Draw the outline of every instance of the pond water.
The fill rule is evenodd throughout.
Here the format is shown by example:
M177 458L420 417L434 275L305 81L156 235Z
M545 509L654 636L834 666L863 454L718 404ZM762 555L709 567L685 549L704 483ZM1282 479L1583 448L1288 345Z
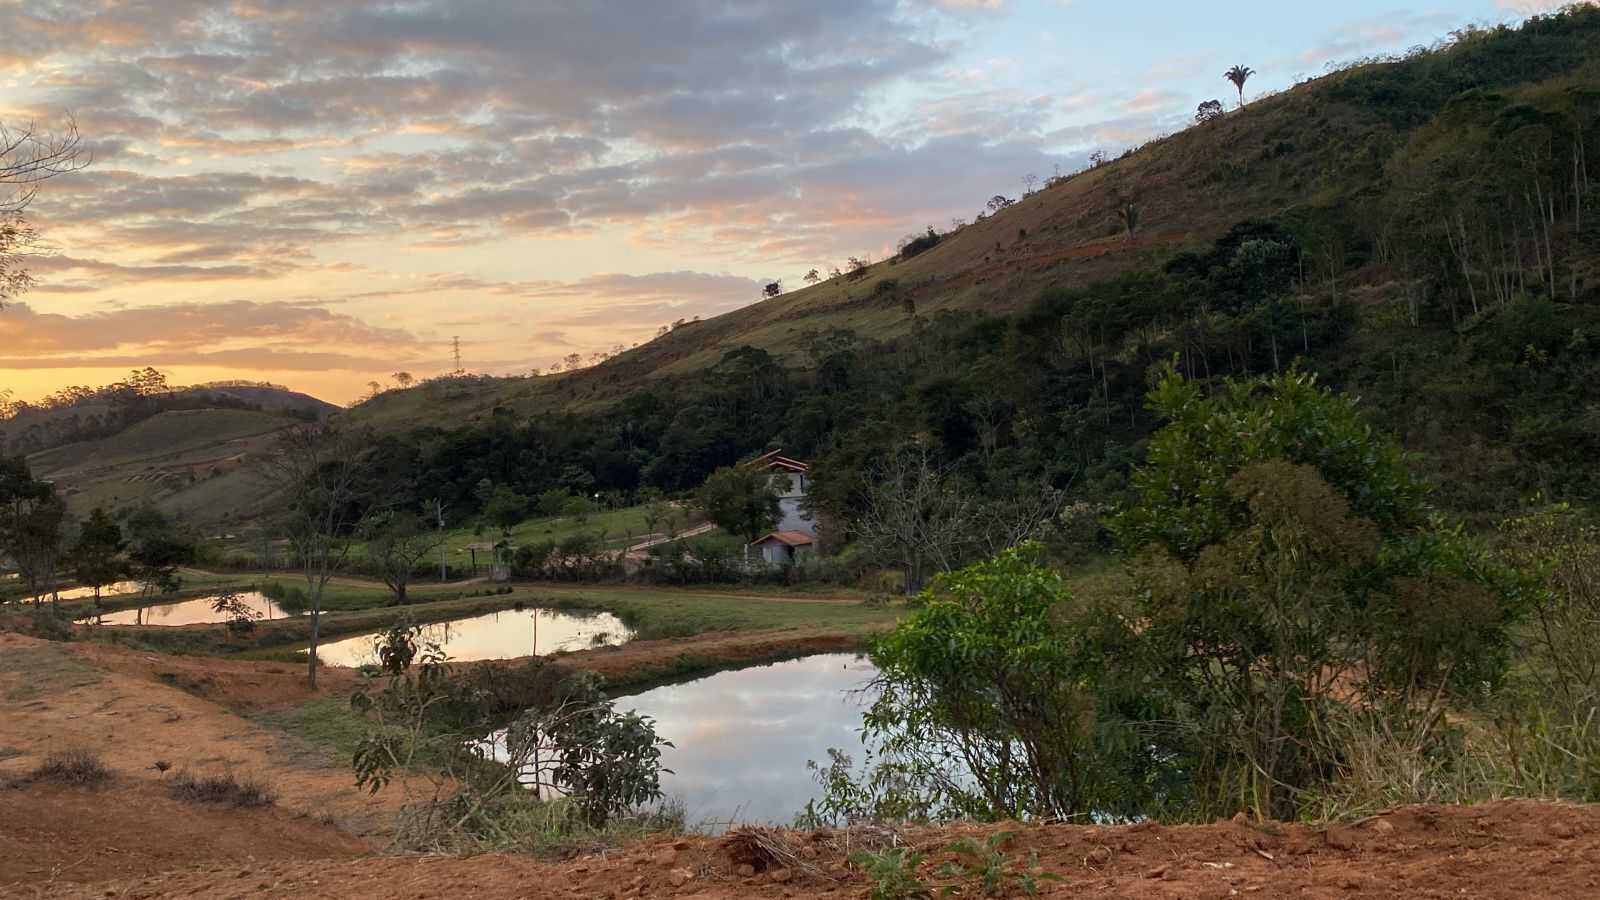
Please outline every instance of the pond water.
M788 825L820 791L806 762L826 763L828 748L843 750L858 764L862 762L861 718L870 699L862 690L876 673L866 658L850 654L826 654L759 667L730 671L617 699L614 704L619 711L635 710L654 719L658 735L675 745L663 751L662 789L668 798L683 802L688 826L716 830L731 823Z
M163 603L82 617L79 622L106 625L151 625L172 626L221 623L228 620L229 614L217 612L213 607L216 595L168 603ZM259 592L240 592L235 595L263 620L280 619L290 616L272 600Z
M105 598L114 596L139 592L142 588L138 582L132 581L122 581L102 586L100 590L100 597ZM57 596L62 600L68 600L92 598L96 595L93 587L77 587L57 591Z
M449 660L462 661L506 659L626 643L633 634L622 621L610 613L573 612L528 608L519 610L506 610L469 618L423 626L421 641L439 643ZM377 664L376 642L379 635L375 633L329 642L318 647L318 658L326 665L355 667Z

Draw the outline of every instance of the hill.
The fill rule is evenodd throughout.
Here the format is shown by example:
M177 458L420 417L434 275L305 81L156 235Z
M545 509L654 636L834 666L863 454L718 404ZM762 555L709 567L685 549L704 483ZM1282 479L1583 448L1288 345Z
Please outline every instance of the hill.
M38 403L17 402L0 405L0 452L15 454L35 453L74 442L105 438L162 411L222 408L263 411L306 419L324 418L340 408L306 394L275 385L243 382L225 382L168 388L163 374L150 368L133 372L128 379L96 388L72 386Z
M534 379L453 378L406 392L390 392L360 406L352 418L385 426L422 422L449 426L485 416L496 407L524 414L602 405L654 380L703 372L737 346L761 347L789 366L807 365L809 337L836 328L879 341L905 337L939 313L1015 314L1048 289L1088 287L1131 272L1156 268L1182 252L1203 249L1238 222L1265 219L1282 222L1299 240L1301 278L1366 285L1398 282L1393 233L1398 226L1433 233L1456 215L1458 177L1467 176L1492 193L1485 166L1505 163L1493 141L1508 109L1514 126L1544 127L1543 118L1593 119L1599 81L1600 11L1577 8L1514 27L1462 33L1442 48L1363 63L1307 82L1068 177L953 231L916 256L901 256L701 322L692 322L590 370ZM1570 260L1571 276L1593 285L1597 269L1592 257ZM1519 206L1529 183L1504 186ZM1435 215L1403 222L1413 204ZM1121 212L1132 208L1137 224L1130 234ZM1484 235L1484 250L1501 240Z
M35 476L55 481L73 510L80 515L99 505L111 510L148 504L206 523L254 513L259 500L270 491L248 470L251 459L266 449L273 434L297 421L286 416L253 410L207 408L161 412L107 437L70 444L27 457Z

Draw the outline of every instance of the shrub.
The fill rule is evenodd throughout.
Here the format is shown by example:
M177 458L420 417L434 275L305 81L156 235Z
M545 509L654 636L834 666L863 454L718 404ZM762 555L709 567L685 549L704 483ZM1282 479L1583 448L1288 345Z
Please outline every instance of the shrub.
M928 250L939 244L942 238L930 225L925 234L917 237L907 242L902 249L900 255L901 259L908 259Z
M275 793L267 786L249 775L241 778L231 773L210 774L197 777L185 771L179 773L167 782L169 792L174 798L190 802L218 804L238 808L258 807L272 805L275 801Z
M911 900L929 897L931 892L917 875L917 869L923 859L923 854L905 847L895 847L875 853L859 851L851 855L850 861L862 869L872 884L870 896L874 900Z
M874 297L881 297L893 295L898 291L899 285L898 279L894 278L886 278L881 280L874 285L872 293Z
M113 774L95 751L81 748L50 752L41 764L30 773L26 780L32 782L47 782L73 786L97 786L111 779Z

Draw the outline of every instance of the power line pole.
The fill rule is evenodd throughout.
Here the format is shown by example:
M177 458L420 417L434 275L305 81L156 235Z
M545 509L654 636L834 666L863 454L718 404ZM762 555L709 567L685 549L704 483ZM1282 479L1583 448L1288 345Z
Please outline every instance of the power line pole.
M463 373L459 336L454 336L453 341L454 374L459 375Z

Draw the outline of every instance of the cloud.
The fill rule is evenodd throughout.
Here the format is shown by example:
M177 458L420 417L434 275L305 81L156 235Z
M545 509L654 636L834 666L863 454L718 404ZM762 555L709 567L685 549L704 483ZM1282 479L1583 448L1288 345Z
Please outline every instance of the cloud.
M0 343L13 355L29 354L44 359L110 351L138 350L153 359L171 359L177 356L224 352L213 348L270 341L273 347L237 347L225 351L234 354L290 346L298 352L317 347L363 348L397 355L416 351L419 342L409 333L399 329L375 327L355 318L317 305L301 303L261 303L240 300L217 303L127 307L73 316L38 312L25 302L8 307L0 319ZM22 368L0 362L0 368Z

